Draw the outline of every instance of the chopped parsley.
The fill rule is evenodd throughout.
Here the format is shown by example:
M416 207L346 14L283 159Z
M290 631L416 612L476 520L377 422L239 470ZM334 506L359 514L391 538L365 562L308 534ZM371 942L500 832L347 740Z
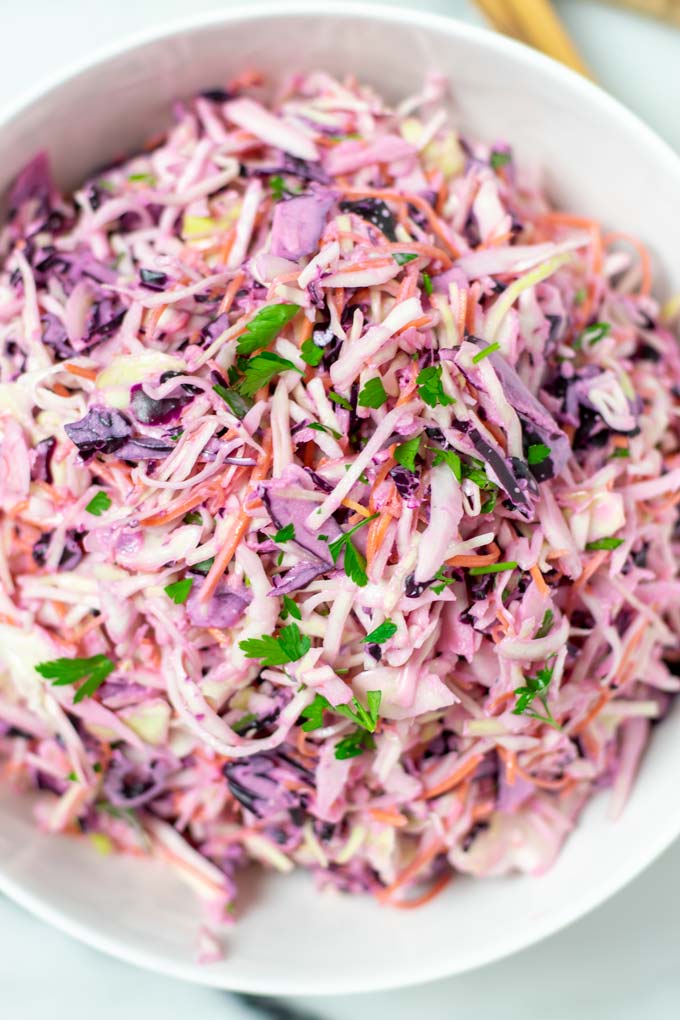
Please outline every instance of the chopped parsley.
M428 296L432 295L434 290L431 278L429 274L424 271L421 275L422 280L423 288Z
M213 386L213 390L222 398L236 418L242 420L252 407L252 402L244 398L237 390L228 388L218 383Z
M156 184L156 177L152 174L143 172L141 173L136 173L128 175L128 181L135 183L142 183L147 184L153 188Z
M190 567L192 572L204 575L208 574L214 562L214 557L199 562Z
M283 620L287 619L289 616L296 620L301 620L301 611L293 599L289 596L284 594L282 597L283 608L280 615Z
M625 447L617 447L611 455L611 459L628 458L630 457L630 452L629 448Z
M282 628L279 633L278 637L271 635L264 635L258 638L250 638L239 642L239 646L248 658L260 659L262 667L282 665L301 659L309 650L311 646L311 639L306 635L302 635L296 623L292 623Z
M408 263L418 258L418 255L413 253L397 253L393 255L395 261L400 266Z
M323 348L319 347L310 337L303 342L300 353L303 360L306 364L312 367L317 367L320 363L323 357Z
M549 609L545 611L542 622L539 628L536 632L535 637L536 640L544 638L551 632L554 622L554 615L553 610Z
M184 516L183 521L186 524L203 524L201 512L196 511L191 511Z
M323 711L327 710L337 713L354 722L366 732L373 733L377 725L380 705L382 696L381 691L368 691L366 695L367 709L354 696L349 703L332 706L326 697L317 693L312 703L302 711L301 716L306 719L301 728L307 733L323 727Z
M498 573L509 571L517 568L519 564L515 561L504 561L488 565L469 568L469 575L476 576Z
M339 741L335 746L335 758L338 760L344 760L356 757L360 755L366 750L375 748L375 742L370 734L365 730L358 728L353 733Z
M448 406L455 403L454 399L445 393L442 382L442 365L433 365L420 370L416 380L420 397L429 407Z
M504 166L508 165L513 158L509 152L495 150L491 152L489 163L492 169L497 170Z
M184 578L165 587L164 591L173 602L178 605L185 603L189 595L193 585L193 578Z
M279 529L271 539L276 543L284 543L295 539L295 529L294 525L292 522Z
M368 582L366 571L366 562L364 557L355 547L351 540L351 536L362 527L380 515L373 514L330 542L328 546L334 565L344 549L344 568L346 575L360 587L366 586Z
M99 516L111 507L112 502L107 493L101 490L94 495L85 508L85 511L95 516Z
M245 364L244 377L239 387L241 395L247 397L253 397L259 389L268 384L274 377L282 372L292 370L302 374L290 360L271 352L262 352L251 359Z
M611 325L606 322L595 322L584 329L577 340L576 346L581 347L586 345L593 346L607 336L611 331Z
M551 449L546 445L541 443L529 445L527 453L527 463L530 465L536 465L541 463L549 457L551 453Z
M490 494L485 501L480 505L480 514L487 514L492 513L495 508L498 496L498 491L496 487Z
M500 350L500 345L497 341L478 351L472 358L473 363L478 363L490 355Z
M92 696L114 670L114 664L108 656L101 654L86 658L61 658L37 664L34 669L43 677L52 681L53 686L61 686L70 685L82 680L85 681L78 689L74 697L74 703L78 703L86 697Z
M320 423L314 422L315 423L310 423L307 427L313 430L321 432L328 434L332 436L337 440L342 439L342 433Z
M445 587L454 583L455 578L447 578L444 573L444 569L442 566L435 575L435 579L440 583L432 586L432 591L436 594L441 594Z
M330 401L347 410L350 411L352 410L352 406L348 400L335 392L329 389L328 393L328 397Z
M232 724L230 724L230 727L236 734L240 735L247 731L252 725L258 721L258 717L251 712L246 713Z
M586 547L586 551L614 550L624 543L624 538L606 537L587 543Z
M388 397L380 377L376 377L369 380L359 392L358 401L358 406L378 409L387 401Z
M282 200L286 191L286 186L282 176L280 175L273 175L269 181L269 185L272 199L276 202L278 202Z
M427 448L434 453L433 462L433 466L437 466L444 463L450 468L459 483L463 478L461 458L455 451L436 448Z
M513 691L517 699L513 714L520 715L525 715L547 724L561 732L562 728L553 717L547 702L547 691L553 676L554 668L544 668L537 670L536 676L527 678L525 686L519 687ZM530 709L537 696L543 705L546 714L542 715Z
M249 355L268 346L279 334L284 327L291 321L300 309L299 305L284 303L266 306L258 311L239 338L237 344L237 352L241 355Z
M362 639L362 643L382 644L391 638L397 633L398 627L392 620L387 619Z
M587 295L587 289L584 287L580 287L574 294L574 298L573 298L575 306L581 306L585 302Z
M411 472L415 471L415 462L419 449L422 437L418 435L404 443L399 445L395 448L394 457L397 462Z

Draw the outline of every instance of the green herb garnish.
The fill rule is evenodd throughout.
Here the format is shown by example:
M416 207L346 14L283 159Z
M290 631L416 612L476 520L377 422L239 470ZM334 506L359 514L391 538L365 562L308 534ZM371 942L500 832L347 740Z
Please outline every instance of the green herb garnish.
M400 266L408 263L418 258L418 255L413 253L397 253L393 255L395 261Z
M284 327L291 321L300 309L299 305L284 303L264 306L249 322L244 332L239 338L237 344L237 352L241 355L249 355L268 346L279 334Z
M422 437L418 435L404 443L397 446L394 451L394 457L397 462L411 472L415 471L415 462L419 449Z
M434 290L431 278L429 274L425 272L422 272L421 276L423 284L423 288L428 296L432 295Z
M454 583L456 578L447 578L444 573L444 568L441 566L435 575L435 579L441 583L432 586L432 591L436 594L441 594L445 587Z
M295 539L295 529L294 524L291 522L279 529L274 535L272 539L275 543L284 543Z
M147 184L151 187L155 186L157 182L156 177L152 174L147 172L145 173L136 173L128 175L128 181L135 183L143 183Z
M398 627L393 621L387 619L362 639L362 643L382 644L391 638L397 633Z
M535 635L535 639L541 639L546 637L551 632L554 622L554 614L552 610L549 609L545 611L542 622Z
M335 758L338 760L344 760L356 757L360 755L366 750L375 748L375 742L370 734L362 729L357 729L351 734L344 738L335 745Z
M191 511L184 516L183 521L185 524L196 525L196 524L201 525L203 521L201 513L197 511Z
M369 380L360 391L357 402L359 406L377 409L387 401L388 397L381 380L378 376Z
M610 459L629 458L630 456L630 452L629 448L623 447L617 447L611 455Z
M302 343L300 352L303 360L308 366L317 367L323 358L323 348L319 347L310 337Z
M492 169L497 170L511 162L512 158L511 154L507 152L494 150L491 153L489 162Z
M307 427L315 431L323 432L332 436L337 440L342 439L342 433L320 423L315 422L309 424Z
M499 350L500 350L500 345L497 341L478 351L472 358L473 363L478 363L485 358Z
M309 650L311 646L311 639L306 635L302 635L296 623L287 625L280 630L278 637L271 635L264 635L259 638L250 638L239 642L239 646L244 653L246 657L260 659L263 667L281 665L301 659Z
M246 713L232 724L230 724L230 728L237 734L240 735L247 731L253 724L257 722L257 716L250 712Z
M287 619L289 616L296 620L301 620L301 611L293 599L289 596L284 594L282 597L283 607L282 611L280 615L283 620Z
M192 572L197 573L204 576L208 574L214 562L214 557L210 557L210 558L193 565L191 568Z
M185 603L193 586L193 578L184 578L173 583L165 587L164 591L173 602L178 605Z
M491 574L509 571L517 568L519 564L515 561L504 561L488 565L469 568L469 574L473 576L478 576L487 574Z
M351 540L351 536L362 527L380 515L376 513L361 521L349 530L329 543L328 546L334 565L344 549L344 568L346 575L360 587L364 587L368 582L366 571L366 561L362 554L356 549Z
M301 727L304 732L311 732L323 726L323 711L327 710L337 713L354 722L366 732L373 733L377 725L380 704L382 695L380 691L368 691L366 695L367 709L354 696L349 703L332 706L324 696L317 693L312 703L302 711L301 716L307 720Z
M428 448L428 450L434 453L432 464L435 466L445 463L451 470L459 483L463 478L461 458L455 451L438 448Z
M416 380L420 397L429 407L448 406L456 402L454 398L450 397L444 390L442 382L442 365L433 365L420 370Z
M613 550L623 544L624 538L606 537L586 544L586 551Z
M552 450L546 445L541 443L529 445L527 453L527 463L530 465L540 464L550 456Z
M273 175L269 180L269 184L271 195L274 201L278 202L282 200L286 191L285 183L281 175Z
M51 680L54 686L63 686L73 684L81 680L85 681L79 688L74 697L74 703L78 703L86 697L92 696L114 670L114 664L108 656L100 654L87 658L61 658L37 664L35 668L38 673L45 678Z
M213 386L213 390L222 398L236 418L242 420L246 415L253 405L251 401L244 398L239 392L234 389L230 389L218 383Z
M111 507L112 502L108 495L102 489L94 495L85 508L85 511L95 516L99 516Z
M239 390L242 396L253 397L258 390L270 382L276 375L290 370L302 373L290 360L270 352L263 352L250 359L245 366L244 377L239 386Z
M554 670L553 668L543 668L538 670L536 676L527 678L525 686L516 688L514 692L517 699L513 714L520 715L525 715L547 724L561 732L562 728L553 717L547 702L547 690L551 682ZM546 714L542 715L529 709L537 696L543 705Z
M352 410L352 406L350 402L345 398L338 394L332 390L328 390L328 397L330 401L347 410L350 411Z
M607 336L611 331L611 324L604 322L597 322L590 325L583 330L578 339L578 346L588 345L593 346Z

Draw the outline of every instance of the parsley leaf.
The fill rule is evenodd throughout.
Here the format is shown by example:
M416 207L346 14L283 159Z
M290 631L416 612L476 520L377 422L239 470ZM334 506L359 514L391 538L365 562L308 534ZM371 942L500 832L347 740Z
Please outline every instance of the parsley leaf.
M623 544L624 538L606 537L586 544L586 551L613 550Z
M515 688L514 693L517 699L513 714L520 715L525 715L547 724L561 732L562 728L553 717L547 702L547 691L553 676L554 668L544 668L537 670L536 676L527 678L526 686ZM530 708L537 696L543 705L546 714L544 717Z
M210 557L210 558L195 564L190 567L191 571L204 576L208 574L214 562L214 557Z
M345 398L330 389L328 392L328 397L332 402L345 409L351 411L352 407L351 403Z
M427 448L434 453L433 466L437 466L442 463L446 463L453 473L459 483L462 479L462 466L460 457L455 451L436 448Z
M432 585L432 591L436 594L441 594L445 587L454 583L456 578L447 578L444 573L444 568L441 566L435 575L435 579L441 582L437 585Z
M281 618L285 620L289 616L297 620L301 620L301 611L293 599L289 596L284 594L282 597L283 607L281 614Z
M336 430L333 429L320 423L310 423L307 427L313 430L321 432L328 434L332 436L337 440L342 438L342 434Z
M535 635L535 639L541 639L547 636L552 629L554 621L554 612L549 608L545 613L541 624Z
M300 354L305 363L312 367L317 367L323 358L323 348L319 347L310 337L302 343Z
M168 596L177 605L185 603L193 585L193 578L184 578L167 586L163 589Z
M244 397L253 397L259 389L266 385L277 375L285 371L292 370L302 374L290 360L270 352L264 352L257 355L247 362L244 373L244 378L240 384L239 391Z
M511 154L508 152L494 150L491 153L489 162L491 167L495 170L497 170L511 162L512 158Z
M273 175L269 181L269 185L272 198L276 203L283 199L286 188L283 178L279 175Z
M358 406L372 408L376 409L380 407L387 401L388 397L381 380L378 376L369 380L361 390L358 397Z
M359 728L351 734L340 741L335 745L335 758L338 760L344 760L356 757L362 754L364 750L375 748L375 742L369 733L364 730Z
M104 512L109 509L112 504L112 502L107 493L101 490L94 495L85 508L85 511L95 516L99 516Z
M433 365L425 368L420 371L416 380L420 397L429 407L436 407L437 405L448 406L456 402L454 399L445 393L442 382L442 365Z
M213 390L222 398L236 418L242 420L252 407L252 401L246 399L234 389L230 389L218 383L213 386Z
M408 263L416 259L419 255L412 253L397 253L393 255L395 261L400 266Z
M242 355L249 355L269 345L278 335L281 331L294 317L300 309L299 305L291 304L276 304L263 307L258 311L239 338L237 344L237 352Z
M375 731L377 724L379 711L382 695L382 691L366 691L367 709L354 696L349 703L333 706L333 711L355 722L359 726L371 733Z
M431 278L429 274L424 271L421 275L423 286L423 288L428 296L433 294L434 289Z
M586 327L578 338L577 344L579 347L585 345L593 346L607 336L611 331L611 325L606 322L596 322Z
M136 182L148 184L151 188L156 185L156 178L153 174L141 172L143 173L135 173L128 175L128 180L131 182Z
M330 543L328 547L334 564L335 564L344 548L344 567L346 575L360 587L366 586L368 582L366 571L366 562L364 557L355 547L351 541L351 537L356 531L376 518L379 514L374 514L364 519L348 531L339 536Z
M415 471L415 462L419 449L422 437L418 435L395 448L394 457L397 462L411 472Z
M290 523L279 529L271 539L276 543L282 543L296 539L295 538L295 529L294 525L291 521Z
M381 644L393 637L397 633L398 627L393 621L387 619L379 625L362 639L362 643L370 643Z
M500 345L497 341L479 350L472 358L472 362L476 364L483 360L485 358L499 350L500 350Z
M487 514L492 512L495 508L498 496L498 491L496 488L481 505L480 510L480 514Z
M202 515L197 511L191 511L184 516L183 521L186 524L199 524L199 525L203 523Z
M37 664L35 668L38 673L45 678L51 680L54 686L63 686L73 684L80 680L85 681L77 691L74 697L74 703L78 703L86 697L92 696L115 668L114 664L108 656L101 654L86 658L61 658Z
M540 464L550 456L551 452L551 448L544 444L539 443L529 445L527 453L527 463L530 465Z
M259 638L250 638L239 642L239 646L244 653L246 657L260 659L263 667L281 665L301 659L309 650L311 646L311 639L306 635L302 635L297 624L293 623L281 629L277 638L272 635L264 635Z
M587 295L587 289L584 287L580 287L574 294L574 303L577 307L581 305L585 302Z
M302 724L301 729L305 732L311 732L323 726L323 710L332 708L330 703L326 697L317 692L314 699L301 713L301 717L306 719L306 722Z
M625 447L617 447L611 455L611 459L626 458L630 458L630 450Z
M237 734L240 735L247 731L252 725L254 723L258 721L258 717L252 713L246 713L232 724L230 724L230 728Z

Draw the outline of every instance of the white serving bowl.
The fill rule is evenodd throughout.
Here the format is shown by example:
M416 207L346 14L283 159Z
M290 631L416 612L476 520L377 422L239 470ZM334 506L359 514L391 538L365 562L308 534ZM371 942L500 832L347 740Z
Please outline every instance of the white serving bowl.
M652 248L660 291L680 288L677 225L680 221L680 160L649 129L602 91L553 62L507 39L426 13L360 5L325 4L323 12L283 0L266 6L195 19L109 52L63 76L6 115L0 124L0 188L4 188L16 171L38 148L48 148L61 183L72 186L94 167L139 144L168 120L171 100L220 83L245 68L259 67L275 78L287 70L322 68L334 73L352 72L395 99L419 88L425 71L440 70L451 78L455 120L475 136L512 141L519 158L543 166L551 193L560 205L641 237ZM677 710L656 732L625 815L615 824L607 818L607 797L598 797L589 807L554 868L545 876L454 882L444 894L420 911L392 911L369 899L318 893L307 874L264 878L248 897L253 902L228 938L225 961L202 967L192 962L200 914L192 893L158 863L97 855L87 841L41 835L32 824L29 805L0 787L0 889L47 921L90 944L127 961L204 984L263 993L344 993L393 987L458 973L522 948L571 922L619 890L680 833L680 738Z

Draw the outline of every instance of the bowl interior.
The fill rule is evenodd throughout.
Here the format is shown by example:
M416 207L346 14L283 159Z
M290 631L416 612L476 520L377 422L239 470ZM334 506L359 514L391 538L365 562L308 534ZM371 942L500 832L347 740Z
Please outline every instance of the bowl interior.
M171 100L217 84L246 68L262 68L275 80L291 68L352 72L395 100L419 88L426 72L442 72L452 83L452 110L457 123L474 137L511 140L520 159L543 168L549 189L561 206L644 238L652 250L661 290L680 289L680 262L668 223L680 222L680 163L663 143L605 94L521 46L435 16L385 9L327 7L323 14L297 11L282 3L276 7L197 22L161 39L149 39L74 74L14 113L0 129L0 191L37 148L47 148L63 185L75 185L87 172L138 145L169 121ZM317 892L309 876L257 877L245 893L250 906L229 937L225 961L204 968L192 964L199 914L193 894L159 864L97 855L87 841L43 836L34 829L28 804L0 787L0 887L39 915L100 948L130 961L200 982L258 992L342 993L401 985L459 972L518 949L582 914L628 881L680 832L680 808L674 776L680 768L677 712L657 730L625 816L615 824L607 819L604 797L591 804L555 867L546 876L478 881L459 880L423 911L389 911L368 900Z

